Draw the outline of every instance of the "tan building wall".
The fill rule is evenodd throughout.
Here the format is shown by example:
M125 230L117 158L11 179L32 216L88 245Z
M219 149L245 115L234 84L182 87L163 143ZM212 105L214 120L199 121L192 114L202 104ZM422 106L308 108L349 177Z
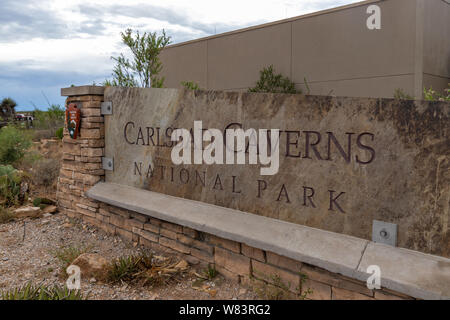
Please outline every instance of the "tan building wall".
M424 8L424 40L423 63L423 85L426 87L432 87L440 91L444 89L450 81L450 0L442 1L426 0Z
M201 88L221 90L245 90L255 84L263 67L273 64L276 70L293 79L298 87L306 91L304 83L306 77L312 94L323 95L378 97L392 97L395 89L400 88L412 96L421 96L423 86L444 89L450 80L450 43L447 35L450 30L450 5L443 0L371 0L337 8L213 36L169 46L161 54L166 87L179 87L182 81L196 81ZM369 15L365 12L370 4L378 4L381 9L381 30L370 30L365 26Z

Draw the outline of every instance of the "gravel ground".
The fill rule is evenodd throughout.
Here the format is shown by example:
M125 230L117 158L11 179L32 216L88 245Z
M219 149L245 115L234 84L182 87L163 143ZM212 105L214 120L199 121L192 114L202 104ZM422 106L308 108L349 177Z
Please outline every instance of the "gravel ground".
M61 262L55 257L55 250L70 247L90 247L89 252L98 253L110 261L119 257L134 254L138 254L144 251L161 256L170 256L166 253L157 252L137 247L123 241L118 237L108 235L97 229L60 214L56 214L52 216L33 220L28 219L0 225L0 291L13 289L29 282L50 285L56 284L64 285L65 279L61 276L62 272ZM154 288L123 284L115 285L101 283L92 279L82 279L81 290L90 299L112 300L171 299L257 299L256 293L228 280L219 275L211 281L203 282L201 288L196 288L199 282L193 272L202 273L203 269L199 266L190 266L188 272L178 281L168 285Z

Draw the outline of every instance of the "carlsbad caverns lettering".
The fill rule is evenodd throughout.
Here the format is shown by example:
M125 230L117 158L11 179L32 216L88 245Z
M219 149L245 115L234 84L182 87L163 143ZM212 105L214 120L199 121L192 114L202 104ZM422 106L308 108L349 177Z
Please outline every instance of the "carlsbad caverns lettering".
M150 179L157 179L161 182L184 185L188 184L215 192L225 192L235 197L247 193L257 200L263 198L271 199L276 202L297 203L306 207L316 208L322 204L315 198L318 192L327 193L327 200L325 204L330 211L338 211L345 214L345 191L329 188L325 190L317 190L316 186L304 185L288 188L288 183L280 180L274 192L268 193L268 182L263 176L254 180L251 188L243 188L239 185L242 177L233 174L233 167L231 166L227 175L220 174L210 170L181 167L174 164L166 165L155 162L150 158L145 161L133 161L132 170L133 175ZM376 158L376 152L373 146L375 135L369 132L347 132L338 135L330 131L322 132L311 130L278 130L277 139L271 139L270 130L267 131L266 139L270 155L273 143L281 145L277 150L283 157L295 159L299 161L341 161L362 166L370 164ZM141 126L132 121L128 121L123 126L123 134L124 142L137 148L174 148L178 142L173 137L174 133L178 128L170 127L162 128L158 126ZM195 128L189 128L189 134L189 159L195 158L195 152L199 150L207 150L213 143L206 143L202 137L211 129L201 127L198 133ZM234 154L239 152L238 146L234 143L230 144L226 140L228 132L238 129L246 130L240 122L230 122L223 127L221 136L225 150L220 153L224 154L231 150ZM249 158L252 146L251 134L243 141L245 157ZM256 155L261 154L257 143L254 148ZM250 161L241 161L241 165L252 165ZM194 159L191 163L202 164ZM227 165L222 161L217 163ZM212 152L217 154L218 150ZM340 141L338 136L342 137Z

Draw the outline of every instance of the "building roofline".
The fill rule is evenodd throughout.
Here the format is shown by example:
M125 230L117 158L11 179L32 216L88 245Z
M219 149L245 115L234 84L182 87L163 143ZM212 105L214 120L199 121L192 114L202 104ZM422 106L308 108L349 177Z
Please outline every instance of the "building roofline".
M302 15L289 18L266 23L239 29L218 34L195 39L182 42L166 46L165 49L169 49L194 43L199 42L205 41L226 36L263 28L276 25L295 21L307 18L331 13L361 6L367 5L372 3L383 2L387 0L365 0L358 2L354 3L337 7L314 12Z

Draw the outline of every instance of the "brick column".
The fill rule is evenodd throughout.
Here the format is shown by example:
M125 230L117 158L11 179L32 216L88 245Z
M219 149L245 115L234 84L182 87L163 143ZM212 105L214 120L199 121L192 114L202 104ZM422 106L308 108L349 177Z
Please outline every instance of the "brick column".
M105 139L104 118L101 114L101 103L103 100L104 87L92 86L84 86L61 89L61 95L67 96L66 102L66 106L70 103L77 103L81 110L81 123L80 132L77 139L72 139L69 134L67 128L67 123L65 124L63 142L63 157L62 164L58 180L57 193L57 201L59 210L68 216L81 218L88 223L98 225L98 221L95 218L99 210L99 203L86 197L84 193L100 180L104 180L104 171L102 168L102 157L104 154Z

